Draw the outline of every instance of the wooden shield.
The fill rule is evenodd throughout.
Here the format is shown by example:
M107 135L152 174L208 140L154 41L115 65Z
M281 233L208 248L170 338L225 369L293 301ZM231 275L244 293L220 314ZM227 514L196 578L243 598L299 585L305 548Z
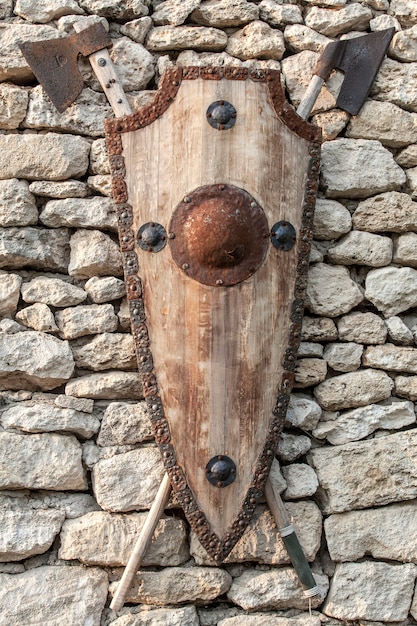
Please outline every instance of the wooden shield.
M211 557L220 563L234 546L248 524L265 485L281 431L288 402L299 341L314 206L319 166L320 130L299 118L282 93L279 72L229 68L189 68L168 70L152 102L127 117L106 121L106 135L111 167L132 324L143 388L158 445L175 493L193 530Z

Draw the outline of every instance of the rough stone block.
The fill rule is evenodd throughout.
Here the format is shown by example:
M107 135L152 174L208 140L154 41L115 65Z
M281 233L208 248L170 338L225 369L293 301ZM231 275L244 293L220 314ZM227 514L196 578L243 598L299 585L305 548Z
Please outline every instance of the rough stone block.
M97 440L98 446L129 445L152 439L153 438L151 424L146 408L146 403L140 403L112 402L108 406L103 416L100 431Z
M150 508L155 498L157 490L164 474L164 470L158 448L140 448L106 459L102 459L93 468L93 488L97 501L102 508L109 511L126 511L146 509Z
M417 571L417 567L413 564L396 565L380 562L366 561L362 563L344 563L337 565L329 593L322 611L327 615L338 619L361 620L382 622L401 621L406 619L410 608Z
M395 267L386 267L372 270L367 274L365 282L365 297L376 306L378 310L382 312L384 316L389 317L405 311L411 307L417 306L417 271L413 269L406 267L399 268Z
M354 307L362 301L364 297L360 288L351 278L347 268L339 266L334 266L322 263L318 263L310 268L307 287L307 299L306 306L313 313L320 315L334 317L348 313Z
M16 321L34 330L42 332L58 332L58 328L55 323L54 315L47 305L42 303L36 303L31 306L21 309L16 315Z
M366 366L392 371L396 371L417 374L417 348L396 346L390 343L379 346L371 346L366 349L363 356L363 364Z
M16 0L14 11L16 14L30 22L41 23L46 23L59 18L64 15L73 14L83 14L83 11L75 0L35 0Z
M70 198L59 200L52 200L46 203L40 215L40 221L45 225L53 228L65 226L76 228L93 228L116 231L117 229L117 219L115 209L111 198L97 197L83 199L75 198Z
M91 626L100 626L101 616L107 598L108 578L105 572L97 568L43 566L16 575L0 574L0 602L2 606L2 612L0 616L0 626L10 626L10 624L23 624L28 620L46 626L62 623L68 626L79 626L83 624Z
M69 134L61 135L53 133L45 134L18 134L0 135L0 179L23 178L34 180L41 180L48 179L57 181L84 175L87 169L90 145L86 139Z
M1 415L0 422L4 428L11 428L20 430L30 433L53 432L72 433L84 438L88 439L98 432L100 425L99 419L90 414L81 412L71 408L61 408L47 404L37 404L23 402L6 409Z
M369 8L358 3L352 3L336 11L331 9L323 8L314 6L308 12L306 16L306 25L311 28L326 36L333 37L353 30L358 31L366 30L373 16L372 12Z
M0 81L2 82L7 80L19 82L25 82L33 79L33 74L28 64L22 54L18 44L28 42L39 41L56 38L57 34L56 29L51 26L38 26L21 23L3 23L0 28L0 49L3 51L0 59Z
M394 191L377 195L359 203L353 215L353 224L355 229L371 232L405 232L410 231L417 232L417 203L412 201L411 197L407 194Z
M325 349L324 354L324 358L332 369L341 372L348 372L356 370L360 367L363 350L363 346L356 343L350 342L343 344L328 344Z
M374 139L389 147L397 148L409 145L417 142L417 115L403 110L394 104L386 102L368 100L363 106L358 114L352 117L346 132L346 137L364 139Z
M325 360L321 358L299 358L296 363L295 368L294 388L303 388L318 384L326 378L327 370L327 365Z
M206 27L174 26L160 26L151 30L146 41L146 47L151 51L158 52L172 50L179 50L190 49L205 51L219 51L225 49L227 42L227 34L218 29Z
M29 268L39 270L66 272L68 267L69 259L69 231L64 228L52 231L28 226L21 228L0 228L0 267L10 269Z
M0 129L12 130L18 128L20 124L23 120L26 114L29 95L27 91L23 88L10 83L4 83L0 85Z
M386 341L387 330L383 320L377 314L371 313L354 312L340 318L337 323L339 338L342 341L355 342L359 344L382 344Z
M122 298L126 295L126 288L123 281L112 276L104 277L96 277L94 276L87 281L85 285L85 289L93 302L99 304Z
M112 369L129 370L133 370L137 369L137 362L133 338L130 334L120 333L110 333L107 332L97 335L91 339L82 339L72 343L71 347L77 367L83 369L90 369L96 371Z
M319 198L316 202L314 217L313 232L313 238L320 240L330 240L339 238L342 235L347 233L351 230L352 220L350 213L343 205L336 201L332 200L327 200Z
M374 82L371 88L370 95L376 99L394 104L409 112L417 112L417 92L416 88L417 74L417 63L402 63L392 59L386 58L383 62Z
M78 398L88 398L96 400L102 399L111 400L120 400L127 399L132 400L139 399L143 399L143 393L138 374L134 372L107 371L80 377L69 381L66 386L65 391L67 395L74 396Z
M93 276L103 276L112 275L119 276L123 275L122 259L120 250L118 244L110 237L101 231L78 229L71 238L70 243L71 252L68 268L69 274L77 278L90 278Z
M268 59L281 60L285 51L285 47L283 35L279 30L274 30L267 24L261 21L256 21L250 23L242 29L233 34L229 37L226 49L227 53L240 59L245 60L253 58L260 59Z
M116 3L105 0L79 0L78 4L89 13L98 15L118 21L125 21L137 17L148 15L149 11L148 7L149 3L149 0L120 0Z
M22 296L23 300L28 303L33 303L40 302L55 307L65 307L78 305L87 298L87 294L83 289L72 284L66 280L44 276L37 276L28 282L23 284L21 288Z
M0 389L10 389L49 390L58 387L70 378L74 369L74 360L68 343L50 335L35 331L28 331L9 335L0 332Z
M343 265L363 265L373 267L381 267L391 264L393 253L393 242L389 237L358 231L352 231L346 235L333 246L328 249L328 260L333 263Z
M11 317L15 314L20 296L20 287L22 282L22 278L15 274L0 273L0 317Z
M8 227L9 226L26 226L36 224L38 220L38 211L36 205L34 196L30 192L26 181L16 179L0 180L0 226Z
M129 515L123 515L113 514L101 511L95 511L73 520L67 520L64 524L60 535L61 541L59 557L66 560L78 560L87 565L114 566L121 566L126 564L133 550L135 543L147 517L147 513L137 513ZM145 566L178 566L189 560L189 552L185 525L182 520L171 517L162 517L158 523L141 565Z
M363 369L330 378L321 383L314 389L314 394L321 407L326 410L340 410L345 408L358 407L383 400L389 397L394 384L391 378L384 372L377 370L367 369Z
M81 445L72 435L46 434L25 435L4 431L0 435L1 462L0 467L0 489L43 489L55 491L65 490L80 491L88 489L84 470L81 461Z
M112 622L112 626L161 626L165 624L169 624L169 626L200 626L200 621L198 617L196 607L192 606L186 606L179 608L170 608L150 609L144 608L137 614L127 614L117 618L116 620Z
M295 394L291 394L286 415L286 423L293 427L299 428L303 430L310 430L314 428L320 419L322 412L321 407L311 398L300 396Z
M339 513L354 509L359 509L415 499L417 495L417 479L415 471L415 460L417 452L417 433L415 429L364 441L348 443L340 446L318 448L308 453L308 460L317 473L320 485L317 493L325 513Z
M205 26L211 26L219 28L224 28L241 26L259 18L259 8L246 0L208 0L203 3L199 3L199 5L193 12L191 16L192 21Z
M56 312L55 319L64 339L75 339L81 336L112 332L117 329L118 319L114 312L114 307L110 304L94 305L82 305L75 307L70 307Z

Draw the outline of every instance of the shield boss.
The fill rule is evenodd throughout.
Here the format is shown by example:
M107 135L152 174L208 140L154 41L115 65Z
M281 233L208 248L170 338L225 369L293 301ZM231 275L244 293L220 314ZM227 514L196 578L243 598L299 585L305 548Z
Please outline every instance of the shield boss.
M173 258L177 265L191 277L203 284L225 286L236 284L251 276L263 263L268 249L269 239L269 230L266 216L263 210L252 196L243 189L231 185L221 184L202 186L185 197L175 208L170 225L170 245Z

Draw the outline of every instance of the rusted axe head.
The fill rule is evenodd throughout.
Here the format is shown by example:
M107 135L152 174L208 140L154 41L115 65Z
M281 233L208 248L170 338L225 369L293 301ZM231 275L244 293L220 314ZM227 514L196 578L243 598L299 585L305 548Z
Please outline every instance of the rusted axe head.
M338 69L344 72L345 76L336 102L337 106L354 115L358 113L368 94L396 29L390 28L385 30L350 39L336 41L328 44L315 69L314 74L326 81L333 69Z
M88 56L95 52L112 45L108 34L101 23L97 23L80 32L67 37L35 42L26 42L19 46L37 79L57 109L62 112L74 102L83 89L84 82L77 65L78 55Z

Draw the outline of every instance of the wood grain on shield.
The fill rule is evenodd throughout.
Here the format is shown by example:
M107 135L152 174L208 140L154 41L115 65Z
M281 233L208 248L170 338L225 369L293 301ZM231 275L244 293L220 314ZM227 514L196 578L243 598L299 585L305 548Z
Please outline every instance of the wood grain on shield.
M178 463L184 470L189 485L215 533L221 538L238 514L249 485L266 437L283 369L283 356L289 341L290 315L298 255L297 246L286 252L270 247L262 266L244 282L228 287L204 285L189 277L175 264L168 244L161 252L153 253L138 249L139 273L143 280L146 315L157 379L170 429ZM129 201L134 207L134 232L145 222L155 221L168 228L174 209L185 196L200 186L221 183L234 185L249 192L265 211L270 229L279 220L288 220L300 232L303 198L309 162L309 143L288 129L273 109L268 94L268 85L250 80L183 80L174 101L160 118L137 132L125 132L122 136ZM235 482L223 488L212 486L206 478L205 465L216 455L228 455L237 466ZM206 111L210 104L219 100L228 100L237 110L236 124L228 130L216 130L206 122Z

